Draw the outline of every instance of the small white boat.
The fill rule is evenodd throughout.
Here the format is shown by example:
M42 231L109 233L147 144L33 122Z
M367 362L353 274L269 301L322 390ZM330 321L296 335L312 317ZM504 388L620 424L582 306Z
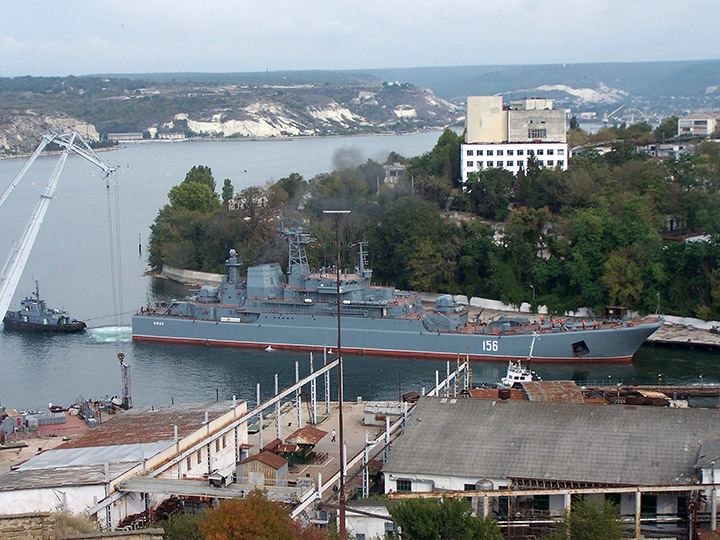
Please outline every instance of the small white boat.
M275 349L270 346L270 345L264 349L266 350L264 351L271 352L275 351Z
M516 386L520 387L522 383L526 382L541 381L541 377L533 370L529 368L530 362L532 358L535 341L538 335L534 333L527 361L527 367L522 367L522 361L518 360L515 362L509 360L506 376L502 378L497 388L512 388Z
M540 381L541 379L539 375L533 370L522 366L522 361L518 360L517 362L509 362L506 376L501 378L498 388L512 388L526 382Z

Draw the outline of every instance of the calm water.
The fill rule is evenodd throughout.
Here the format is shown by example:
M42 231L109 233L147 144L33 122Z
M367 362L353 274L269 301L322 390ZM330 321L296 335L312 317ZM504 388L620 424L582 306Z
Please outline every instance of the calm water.
M409 157L433 148L438 132L404 136L381 136L273 141L196 142L138 145L100 154L105 160L122 165L118 179L121 196L122 298L125 313L115 326L111 289L105 188L96 169L76 155L69 158L60 181L56 198L50 206L12 304L13 308L34 289L33 275L39 280L41 294L52 307L67 307L73 316L89 321L90 330L84 334L68 336L28 336L0 331L0 405L19 408L40 408L52 402L68 405L79 395L93 397L120 393L120 372L116 354L122 351L132 368L133 398L135 406L208 400L233 396L255 400L255 384L260 382L264 399L272 393L275 372L280 374L281 387L294 382L295 360L301 362L301 376L309 371L309 355L224 348L133 343L130 338L129 316L137 307L158 298L182 297L187 293L182 286L144 276L146 260L138 254L138 235L144 246L150 226L171 187L181 181L189 168L200 163L211 167L218 184L230 177L237 191L297 172L308 178L320 172L331 170L338 157L383 159L391 149ZM663 382L697 382L702 374L705 382L720 381L720 372L715 353L646 347L640 350L631 366L572 365L534 366L545 379L610 380L657 382L659 372L663 374ZM445 362L364 357L346 357L346 399L392 399L402 392L433 386L436 370L445 371ZM56 157L42 157L0 211L0 263L22 232L56 162ZM473 364L473 381L496 382L506 369L502 364ZM24 163L22 159L0 161L0 191L6 187ZM316 367L323 361L316 356Z

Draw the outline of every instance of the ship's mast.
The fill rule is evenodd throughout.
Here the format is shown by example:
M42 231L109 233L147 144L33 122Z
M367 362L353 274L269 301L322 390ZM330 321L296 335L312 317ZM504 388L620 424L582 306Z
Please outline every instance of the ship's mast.
M371 278L372 272L368 264L367 257L367 241L359 241L359 271L360 275L364 277Z
M281 233L288 242L288 267L287 272L288 276L288 285L296 287L302 286L304 278L309 274L309 266L304 246L316 240L305 232L301 224L295 223L289 228L282 228Z

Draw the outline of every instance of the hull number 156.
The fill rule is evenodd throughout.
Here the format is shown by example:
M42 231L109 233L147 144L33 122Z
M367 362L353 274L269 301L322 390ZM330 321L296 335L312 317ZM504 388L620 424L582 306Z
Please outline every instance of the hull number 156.
M499 343L498 341L494 341L486 340L487 341L483 341L483 343L482 348L484 352L496 352L498 351Z

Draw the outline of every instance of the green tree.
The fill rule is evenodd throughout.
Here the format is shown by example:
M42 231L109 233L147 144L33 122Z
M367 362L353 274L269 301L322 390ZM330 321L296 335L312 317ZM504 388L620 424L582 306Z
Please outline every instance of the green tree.
M165 521L160 524L164 531L164 540L203 540L204 537L199 528L199 522L204 518L204 514L198 514L180 513L171 516Z
M572 116L570 120L569 126L570 130L576 130L580 129L579 127L579 123L576 117L574 116Z
M658 126L653 133L656 138L661 139L673 138L677 136L678 122L678 117L674 115L664 119Z
M504 169L494 168L482 170L476 173L470 173L466 184L474 210L479 215L489 219L504 220L507 214L512 195L512 188L514 180L513 174Z
M189 170L183 182L187 183L194 182L201 183L207 185L214 194L216 186L210 167L201 165L196 165Z
M401 503L388 509L394 521L401 527L403 540L502 540L503 537L495 521L491 518L482 518L475 515L468 501L461 498L444 498L440 500L418 498L405 500Z
M206 212L218 209L219 205L216 194L205 183L191 182L184 182L170 189L168 196L171 206L175 208L182 208L193 211Z
M229 178L226 178L224 181L222 191L222 201L224 206L227 207L227 204L232 198L234 194L234 188Z
M546 540L620 540L627 536L627 531L621 520L620 511L618 506L609 501L579 501L572 506L571 511L565 511L561 519L556 522L551 533L547 536Z

